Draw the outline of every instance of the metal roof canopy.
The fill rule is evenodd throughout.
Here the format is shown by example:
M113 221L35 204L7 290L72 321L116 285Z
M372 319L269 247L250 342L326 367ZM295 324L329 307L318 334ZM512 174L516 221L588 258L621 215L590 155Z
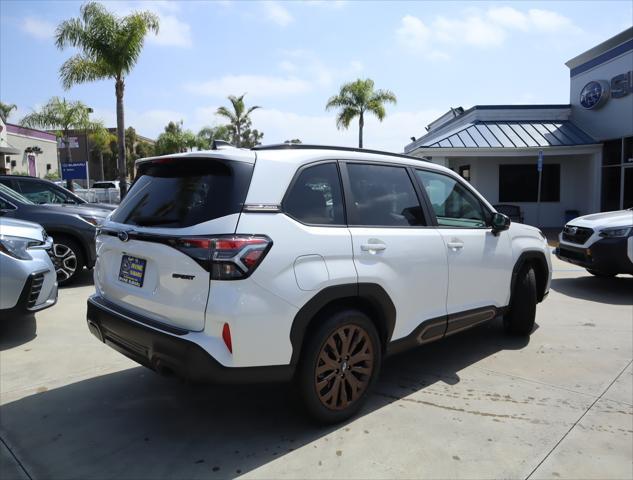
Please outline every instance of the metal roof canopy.
M444 137L429 144L418 145L415 149L422 148L530 148L593 145L599 143L575 125L569 121L547 121L534 120L530 121L474 121L446 134Z

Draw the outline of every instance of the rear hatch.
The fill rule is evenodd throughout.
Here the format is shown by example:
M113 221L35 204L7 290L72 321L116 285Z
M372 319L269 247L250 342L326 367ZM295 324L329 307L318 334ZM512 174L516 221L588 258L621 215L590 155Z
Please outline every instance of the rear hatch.
M108 301L131 311L167 325L198 331L204 328L206 307L211 285L211 267L209 263L209 238L234 234L242 206L247 194L254 165L254 155L249 151L238 155L210 157L190 155L151 159L138 165L137 179L126 197L107 222L103 224L97 238L97 252L96 279L98 292Z

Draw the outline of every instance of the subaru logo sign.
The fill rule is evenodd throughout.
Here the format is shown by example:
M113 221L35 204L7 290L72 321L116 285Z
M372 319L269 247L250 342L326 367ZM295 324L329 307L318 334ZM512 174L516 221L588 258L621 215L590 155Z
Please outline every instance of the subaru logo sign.
M129 236L127 232L125 231L119 231L117 235L118 238L123 242L127 242L129 238Z
M580 92L580 105L586 109L596 109L601 107L605 103L609 96L609 84L605 81L589 81Z

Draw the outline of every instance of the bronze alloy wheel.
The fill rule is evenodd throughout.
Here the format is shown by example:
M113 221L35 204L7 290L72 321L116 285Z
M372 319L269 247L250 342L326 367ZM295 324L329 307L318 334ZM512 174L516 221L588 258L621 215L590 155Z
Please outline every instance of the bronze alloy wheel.
M370 383L374 367L374 355L371 337L365 329L359 326L349 324L340 327L333 332L323 344L319 353L314 376L315 387L320 402L330 410L341 410L347 408L363 395Z

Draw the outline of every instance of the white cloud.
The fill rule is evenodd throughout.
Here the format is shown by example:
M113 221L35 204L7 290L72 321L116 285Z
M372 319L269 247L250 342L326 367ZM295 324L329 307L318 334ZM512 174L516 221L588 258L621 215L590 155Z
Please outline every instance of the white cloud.
M41 19L33 17L27 17L23 19L21 26L21 30L33 37L40 39L50 39L53 37L55 30L55 25L48 21Z
M159 14L160 24L158 36L150 34L148 37L148 42L163 46L190 47L192 46L192 42L191 29L190 25L178 19L177 17L170 15Z
M298 94L308 92L311 88L311 84L304 80L290 76L286 77L280 76L258 75L227 75L222 77L203 82L192 82L185 84L185 89L192 93L211 96L222 97L232 94L251 93L259 98L266 97Z
M183 85L185 90L191 93L217 97L225 97L230 94L248 93L256 98L297 95L321 89L329 88L336 83L358 75L363 71L363 64L357 60L350 61L347 65L333 67L321 61L319 57L310 51L297 49L282 51L281 55L283 59L279 63L280 75L247 74L227 75L209 80L188 82Z
M439 59L448 58L450 50L460 46L469 46L477 48L488 48L502 46L512 32L543 34L577 34L582 30L573 24L572 20L556 12L549 10L533 9L521 11L509 6L492 7L484 11L477 9L469 9L464 15L451 17L437 16L429 23L425 23L421 18L405 14L395 32L398 43L409 51L416 52L430 58Z
M552 11L537 9L530 9L528 13L531 24L538 30L550 32L569 32L580 33L581 29L573 24L572 20L556 12Z
M286 8L279 3L275 1L264 1L262 3L267 19L280 26L284 27L293 22L294 18Z
M177 16L181 10L181 5L177 2L173 2L157 0L145 0L143 1L115 1L105 2L105 6L111 11L120 16L127 15L135 11L142 11L147 10L156 14L159 18L159 32L156 36L151 32L147 37L148 43L161 46L168 46L189 48L193 44L191 32L191 26Z

